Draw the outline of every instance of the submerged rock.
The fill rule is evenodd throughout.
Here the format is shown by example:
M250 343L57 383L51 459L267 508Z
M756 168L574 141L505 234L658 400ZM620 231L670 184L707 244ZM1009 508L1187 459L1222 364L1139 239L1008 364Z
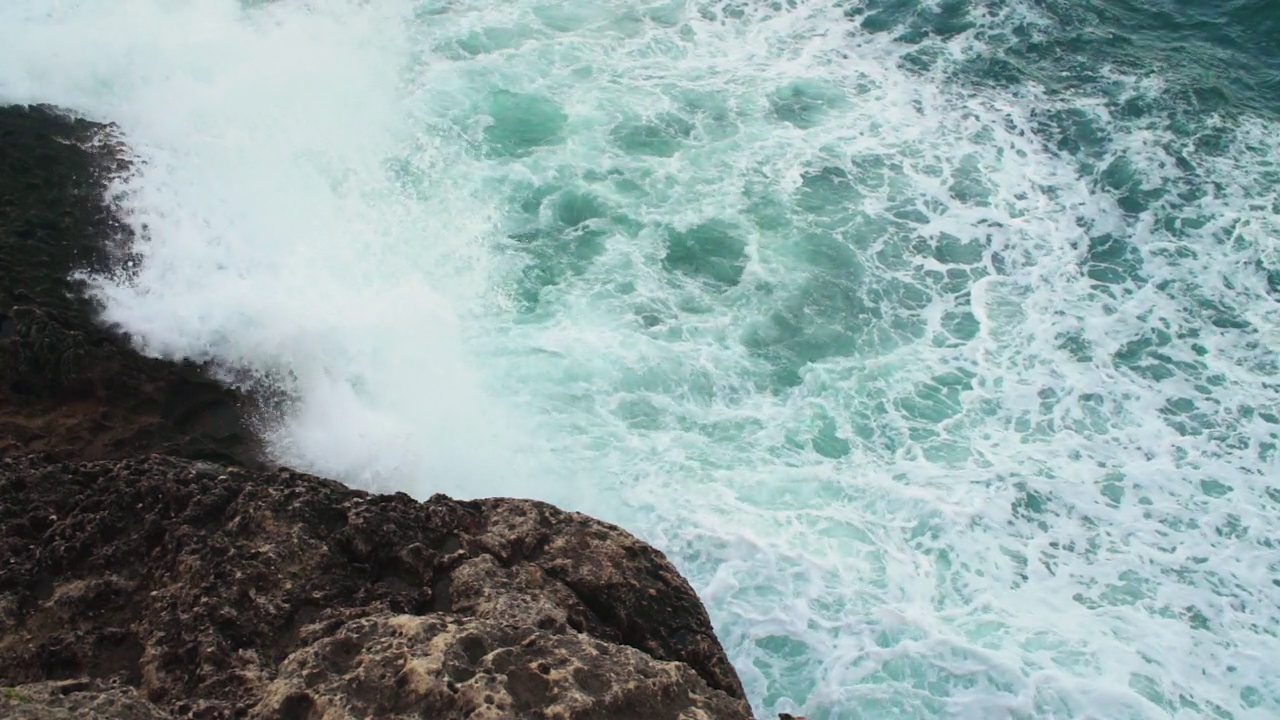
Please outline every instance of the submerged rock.
M421 503L403 495L370 495L324 479L265 466L249 423L255 403L217 384L197 368L140 356L122 334L101 325L73 272L107 269L110 245L128 240L103 201L107 173L118 161L100 126L40 108L0 108L0 718L215 718L750 718L743 691L693 590L661 553L614 526L530 500L493 499L462 503L440 495Z

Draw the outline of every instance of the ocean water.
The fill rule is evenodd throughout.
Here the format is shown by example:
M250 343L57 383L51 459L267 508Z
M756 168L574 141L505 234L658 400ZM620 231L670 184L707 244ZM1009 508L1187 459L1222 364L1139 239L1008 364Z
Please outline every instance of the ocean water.
M1267 0L658 0L376 0L8 0L0 6L0 102L52 102L118 125L136 156L115 197L141 237L132 264L94 282L108 314L152 354L216 362L232 381L282 389L291 400L261 427L279 461L376 490L538 497L618 523L664 550L697 588L761 718L787 711L832 718L1280 718L1280 7Z

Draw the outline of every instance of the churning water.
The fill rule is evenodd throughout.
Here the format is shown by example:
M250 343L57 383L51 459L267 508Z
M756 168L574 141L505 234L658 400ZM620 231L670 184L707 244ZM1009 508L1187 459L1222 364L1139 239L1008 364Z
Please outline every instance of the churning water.
M293 404L266 432L280 461L374 489L540 497L617 522L665 550L699 591L760 715L800 711L814 718L1277 718L1280 700L1280 7L1268 0L506 0L6 0L0 8L0 102L53 102L119 125L137 158L119 198L141 236L138 264L96 284L110 315L153 354L207 360L287 389Z

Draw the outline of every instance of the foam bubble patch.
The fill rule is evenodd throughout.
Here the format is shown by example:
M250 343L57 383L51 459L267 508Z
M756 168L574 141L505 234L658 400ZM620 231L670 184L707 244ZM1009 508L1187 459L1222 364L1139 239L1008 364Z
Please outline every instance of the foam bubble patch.
M1236 109L1198 75L1104 43L1091 27L1160 20L1109 15L1088 3L817 2L491 3L486 2L64 3L53 9L25 0L0 9L0 99L53 101L120 123L137 161L117 190L138 235L138 265L95 284L109 314L154 355L208 360L275 384L289 399L267 434L279 460L378 490L538 496L618 522L665 550L698 588L760 716L1020 718L1270 717L1280 712L1277 570L1280 491L1274 480L1280 436L1280 272L1275 119L1247 103Z

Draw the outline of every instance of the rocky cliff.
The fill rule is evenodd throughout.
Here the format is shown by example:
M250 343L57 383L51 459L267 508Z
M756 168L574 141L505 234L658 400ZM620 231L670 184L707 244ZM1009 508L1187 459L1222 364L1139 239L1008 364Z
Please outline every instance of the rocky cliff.
M104 203L107 176L119 162L102 126L39 108L0 108L0 717L43 718L599 718L750 718L742 688L695 593L662 554L614 526L533 501L505 499L462 502L438 495L422 503L403 495L373 495L264 463L246 419L255 410L248 399L209 380L200 369L141 357L117 331L100 326L73 275L77 270L106 268L128 250L128 236Z

